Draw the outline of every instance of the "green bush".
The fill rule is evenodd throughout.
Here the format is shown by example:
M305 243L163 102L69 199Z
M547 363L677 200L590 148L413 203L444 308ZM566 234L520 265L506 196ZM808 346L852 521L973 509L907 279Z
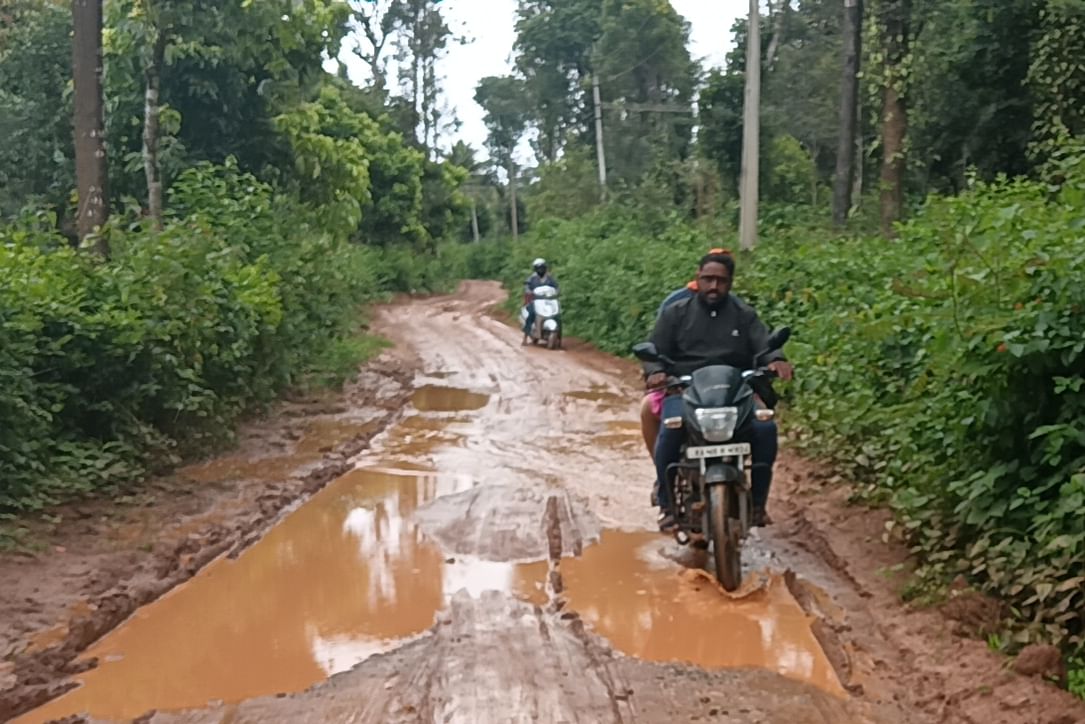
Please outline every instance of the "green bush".
M782 224L767 230L755 255L739 255L735 292L755 305L769 324L790 324L796 333L788 350L800 374L788 393L794 408L787 418L801 429L801 446L865 484L868 493L891 504L901 530L924 565L923 575L938 582L960 575L1011 603L1018 620L1013 643L1047 639L1072 648L1082 648L1085 600L1085 283L1085 155L1064 158L1059 187L1021 181L982 185L957 198L932 198L894 243L877 238L845 238ZM646 233L620 208L577 221L544 221L511 253L501 278L517 290L535 255L547 257L561 282L568 331L619 354L648 334L660 299L690 278L696 258L718 240L684 223Z
M182 173L170 191L171 216L161 234L119 220L108 233L114 258L103 264L69 248L63 239L33 220L0 228L0 479L0 515L31 511L58 500L132 480L227 437L239 415L266 402L314 366L320 379L340 379L350 359L374 350L373 344L343 342L344 334L356 327L359 305L391 290L432 288L439 273L439 253L418 259L398 246L380 250L353 244L324 230L317 212L228 165L202 165Z

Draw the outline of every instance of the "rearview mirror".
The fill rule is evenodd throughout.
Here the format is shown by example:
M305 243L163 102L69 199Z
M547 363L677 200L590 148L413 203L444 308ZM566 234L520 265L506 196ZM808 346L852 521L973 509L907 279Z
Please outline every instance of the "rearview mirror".
M789 326L785 326L771 333L768 339L766 351L775 351L781 349L787 342L790 338L791 334L791 330Z
M660 361L658 350L653 342L643 342L633 346L632 351L635 357L640 360L646 362L656 362Z

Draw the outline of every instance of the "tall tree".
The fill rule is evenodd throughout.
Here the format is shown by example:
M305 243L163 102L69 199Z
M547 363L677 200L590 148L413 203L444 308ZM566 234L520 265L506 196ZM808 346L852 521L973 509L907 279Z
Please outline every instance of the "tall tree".
M773 22L773 31L765 55L766 70L772 70L777 59L779 48L785 37L788 20L791 10L791 0L781 0L781 6L774 11L771 0L769 0L769 14Z
M608 175L631 187L639 185L648 173L661 166L686 160L692 139L693 117L692 101L697 69L688 51L689 24L669 3L652 0L605 0L597 56L594 65L599 74L604 105L616 109L606 117L606 144L609 151Z
M715 165L726 191L737 197L741 168L744 85L743 73L713 69L708 75L705 85L698 98L699 123L698 142L702 154Z
M845 225L849 211L852 183L855 173L856 140L858 113L859 72L860 68L862 24L862 0L844 0L843 37L843 57L839 112L839 134L833 192L833 206L832 211L834 224L839 227Z
M161 105L160 101L162 68L165 62L165 52L171 36L175 19L171 11L176 9L168 6L170 0L142 0L147 39L143 53L144 57L145 100L144 111L143 144L144 170L148 193L148 213L156 228L161 230L163 223L163 188L159 158L159 140Z
M104 108L102 90L102 0L73 0L73 35L72 58L74 93L74 114L75 162L78 197L77 227L81 242L98 232L108 219L107 162L104 129ZM105 237L98 233L95 239L95 249L105 257L109 250Z
M518 7L515 47L517 71L525 78L530 100L526 103L532 124L537 132L536 153L540 162L554 162L572 139L593 144L591 88L589 78L593 68L592 49L602 32L603 3L598 0L521 0Z
M1084 0L1051 0L1043 10L1040 31L1035 43L1027 80L1037 100L1033 126L1034 138L1030 151L1032 158L1040 163L1050 160L1073 139L1081 140L1085 135L1085 9Z
M527 125L527 117L523 102L524 81L512 76L489 76L480 80L476 88L475 101L484 109L484 121L488 131L488 146L493 162L505 169L508 175L511 231L514 238L518 237L520 223L518 210L516 181L517 171L514 153Z
M405 22L407 5L399 0L353 0L350 4L354 23L362 32L367 44L357 43L352 51L369 66L374 88L382 95L386 90L387 62L384 52L389 41Z
M882 165L880 177L881 232L887 237L894 236L894 224L901 218L903 210L905 173L905 142L908 129L908 113L905 90L906 75L905 64L910 44L911 0L878 0L876 20L881 38L884 61L883 76L883 102L881 118L882 152Z
M75 238L74 225L68 206L74 176L73 115L71 94L61 92L72 80L72 9L70 0L7 0L0 14L0 139L0 216L14 214L29 201L42 203L55 210L62 226Z
M397 40L397 60L401 66L400 83L405 96L409 102L408 118L418 143L428 150L431 158L435 157L441 116L440 91L436 67L447 48L452 33L441 12L438 0L401 0L403 17Z

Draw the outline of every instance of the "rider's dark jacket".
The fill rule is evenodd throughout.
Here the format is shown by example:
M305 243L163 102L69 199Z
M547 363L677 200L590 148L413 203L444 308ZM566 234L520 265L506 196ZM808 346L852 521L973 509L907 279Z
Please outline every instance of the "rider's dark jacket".
M527 278L524 287L524 291L529 294L535 290L538 286L551 286L557 289L559 288L556 279L548 272L545 276L541 276L536 272Z
M769 335L769 329L759 318L754 309L729 293L716 307L711 308L698 296L676 302L665 308L658 318L651 339L659 353L675 361L675 366L670 372L675 375L686 375L708 365L723 364L743 369L752 369L755 365L755 356L765 350ZM646 375L664 371L663 364L646 362L643 367ZM760 359L761 364L785 358L779 351Z

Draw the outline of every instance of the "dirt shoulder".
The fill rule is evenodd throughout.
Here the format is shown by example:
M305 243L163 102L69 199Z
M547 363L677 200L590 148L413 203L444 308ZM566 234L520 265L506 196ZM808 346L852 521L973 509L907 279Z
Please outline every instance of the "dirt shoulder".
M823 560L852 585L840 591L834 603L846 611L834 618L847 622L834 633L845 645L853 678L865 697L902 702L917 720L969 724L1072 724L1085 722L1085 702L1037 676L1025 676L1015 672L1012 660L989 649L978 637L998 626L998 603L963 589L948 605L929 607L910 606L902 601L901 592L913 564L904 544L883 540L890 512L849 503L851 488L828 469L791 453L783 454L773 494L779 538Z
M283 402L267 417L244 426L234 451L150 481L126 501L94 500L61 507L51 512L52 524L36 523L31 537L40 553L0 555L0 692L0 722L36 706L71 686L66 677L91 664L74 661L78 654L141 607L190 578L206 564L223 553L237 555L291 509L348 469L347 459L366 448L370 440L396 418L411 393L413 370L408 359L386 354L365 367L340 393L327 392Z

